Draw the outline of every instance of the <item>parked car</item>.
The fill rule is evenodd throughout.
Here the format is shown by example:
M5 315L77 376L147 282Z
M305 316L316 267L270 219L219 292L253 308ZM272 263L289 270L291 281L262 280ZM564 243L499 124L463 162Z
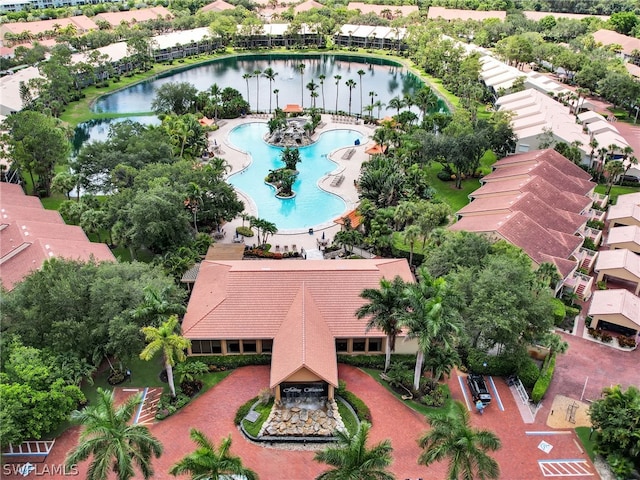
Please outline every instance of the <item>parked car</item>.
M470 373L467 377L467 382L472 395L473 401L476 402L479 400L485 405L487 405L491 403L492 398L482 375Z
M622 182L629 183L636 183L640 184L640 178L632 175L622 175L622 179L621 177Z

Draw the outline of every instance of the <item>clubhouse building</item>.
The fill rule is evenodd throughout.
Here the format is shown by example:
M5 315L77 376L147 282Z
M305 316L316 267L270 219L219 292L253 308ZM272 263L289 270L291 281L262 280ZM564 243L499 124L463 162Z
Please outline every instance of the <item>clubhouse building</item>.
M338 385L337 354L385 354L387 336L377 328L366 331L367 319L356 319L355 311L366 302L359 295L365 288L379 288L381 279L393 280L397 275L407 282L414 281L406 259L371 259L367 260L323 260L307 261L285 260L243 260L202 261L182 325L183 335L191 341L190 355L271 354L270 388L274 390L277 400L311 397L331 400ZM417 348L415 341L405 341L402 332L396 342L396 353L415 353Z

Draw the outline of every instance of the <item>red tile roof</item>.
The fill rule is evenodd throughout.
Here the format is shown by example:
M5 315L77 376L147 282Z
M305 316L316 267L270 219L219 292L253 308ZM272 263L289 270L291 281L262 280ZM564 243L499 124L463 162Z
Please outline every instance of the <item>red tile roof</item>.
M80 227L66 225L58 213L45 210L37 198L24 195L22 187L2 182L0 186L0 276L3 286L10 290L28 274L40 268L45 260L55 257L88 261L92 258L96 261L115 261L114 256L105 244L90 242ZM24 204L34 206L20 206L21 199ZM35 206L36 201L40 208Z
M549 163L567 175L589 181L592 179L591 175L574 163L569 161L562 155L554 149L546 149L542 150L537 150L508 156L501 159L493 164L493 170L524 163L530 164L542 161Z
M207 12L211 11L216 12L233 9L236 7L230 4L223 0L216 0L216 1L208 4L204 6L201 10L203 12Z
M640 50L640 39L624 35L611 30L601 29L593 33L593 37L595 41L604 45L607 46L615 44L621 46L623 53L630 56L634 50Z
M314 0L307 0L302 3L294 7L294 13L299 13L308 11L315 8L321 9L325 6Z
M356 208L345 215L335 219L334 222L339 225L346 225L345 218L349 218L349 225L351 229L356 229L362 224L363 218L358 212Z
M49 31L53 32L57 28L63 28L69 25L74 25L80 34L89 30L96 30L98 28L94 21L84 15L49 20L45 20L30 22L15 22L3 24L0 30L4 33L7 32L17 34L24 32L29 32L34 35Z
M485 197L474 200L457 212L458 216L481 215L489 213L506 213L518 211L522 212L544 227L570 234L576 234L586 223L588 218L579 214L564 210L556 209L544 202L531 192L525 192L521 194L505 195L494 197Z
M364 288L378 288L381 278L393 279L397 274L406 281L414 281L405 259L370 259L372 260L260 261L203 261L182 324L184 336L191 339L273 339L292 309L292 305L304 284L306 305L315 305L333 337L384 337L382 332L373 330L365 334L366 320L356 320L354 313L365 302L359 295Z
M274 339L273 347L270 385L272 389L298 371L305 369L334 386L338 387L338 377L334 336L326 324L312 293L303 283L295 295L289 309Z
M483 11L475 10L453 9L443 7L431 6L428 10L427 19L434 19L441 18L445 20L470 20L483 21L492 18L496 18L502 21L506 20L506 11Z
M544 228L522 212L515 212L506 215L502 214L492 214L464 217L449 228L455 231L466 231L496 235L514 245L519 247L538 264L547 261L546 257L556 257L567 260L579 247L582 243L582 238L561 232Z
M573 212L581 212L592 204L592 201L586 197L562 191L542 177L535 176L530 178L522 179L516 178L512 179L508 179L498 182L490 182L483 185L477 190L470 194L471 198L480 198L488 195L493 196L517 193L531 192L547 204L555 208L562 209Z
M388 9L393 17L402 16L406 16L419 11L419 7L415 5L383 5L370 4L362 2L350 2L347 6L347 10L359 10L363 14L373 13L379 16Z
M136 10L117 12L108 12L97 14L95 17L95 21L102 20L108 22L111 26L116 27L123 22L129 24L134 22L139 23L161 18L173 18L173 16L169 10L162 6L147 8Z

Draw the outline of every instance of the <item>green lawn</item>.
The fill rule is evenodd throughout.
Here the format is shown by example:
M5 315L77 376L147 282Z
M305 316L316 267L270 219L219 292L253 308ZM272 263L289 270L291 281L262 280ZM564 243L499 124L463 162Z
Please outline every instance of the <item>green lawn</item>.
M631 187L615 185L611 188L609 204L615 204L619 195L624 195L624 194L640 192L640 187ZM608 186L600 184L595 188L595 192L601 194L606 194Z
M593 462L595 455L594 451L595 443L595 438L597 437L597 433L591 434L591 430L590 427L583 426L585 427L577 427L575 430L577 435L590 458ZM591 436L591 440L589 437Z
M267 419L272 409L274 403L273 399L266 404L258 403L254 408L255 411L259 413L259 418L255 422L251 422L247 420L243 420L243 426L247 432L253 437L257 437L259 433L262 426Z
M52 196L45 198L41 198L41 202L44 208L50 210L59 210L61 204L66 201L66 197L62 194L53 194Z
M338 409L346 429L350 434L354 434L358 428L358 422L357 418L347 406L341 400L337 400Z
M397 398L410 408L426 416L437 412L446 413L450 411L454 405L447 385L443 385L445 389L447 399L442 407L436 408L426 406L414 400L403 400L402 395L396 392L383 380L380 377L381 370L369 368L360 368L365 372L371 376L376 381L395 396Z

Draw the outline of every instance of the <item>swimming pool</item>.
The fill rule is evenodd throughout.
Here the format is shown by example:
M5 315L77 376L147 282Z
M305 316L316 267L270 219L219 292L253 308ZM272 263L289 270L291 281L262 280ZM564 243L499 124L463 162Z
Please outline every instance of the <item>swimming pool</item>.
M263 139L268 130L267 125L263 123L249 123L234 128L229 134L229 142L236 148L246 152L252 157L252 164L245 170L229 177L228 182L242 192L253 199L258 211L256 216L274 223L280 231L306 229L331 221L345 213L347 207L344 201L339 197L323 190L317 184L319 179L337 168L337 164L328 158L329 153L338 148L353 145L356 140L363 141L363 135L357 131L345 129L329 131L321 134L318 140L313 144L299 149L301 161L297 166L299 174L293 188L296 194L295 198L283 199L276 198L274 190L270 185L265 184L264 180L270 170L280 168L284 165L280 158L282 148L267 144Z

